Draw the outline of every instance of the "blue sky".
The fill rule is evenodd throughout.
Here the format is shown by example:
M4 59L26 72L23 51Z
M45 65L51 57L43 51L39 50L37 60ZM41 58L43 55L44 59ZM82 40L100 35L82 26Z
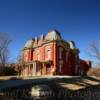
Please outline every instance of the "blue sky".
M61 32L62 36L65 40L74 40L76 44L76 45L80 50L80 57L84 59L91 59L86 52L89 45L92 41L99 41L100 39L100 0L0 0L0 32L5 32L9 33L12 38L12 42L10 46L10 51L11 49L10 56L11 54L10 60L15 60L19 52L24 45L27 40L35 36L39 36L42 32L45 35L48 31L49 30L55 28L59 31Z

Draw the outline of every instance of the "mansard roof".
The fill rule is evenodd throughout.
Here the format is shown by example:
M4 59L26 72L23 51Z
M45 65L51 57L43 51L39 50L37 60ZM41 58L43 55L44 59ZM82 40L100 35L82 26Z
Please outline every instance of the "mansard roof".
M45 38L45 40L50 40L48 41L57 40L61 40L62 38L60 34L61 33L56 30L51 30L53 31L49 31Z
M33 39L29 39L31 40L28 40L25 44L24 48L32 48L33 46Z
M71 49L77 49L75 44L74 41L67 41L69 44Z
M49 31L44 39L43 40L43 35L40 39L43 41L40 42L45 43L48 41L52 41L53 40L60 41L58 40L64 41L61 36L60 32L59 32L56 30L51 30L53 31ZM37 38L33 39L31 39L26 42L24 46L24 48L33 48L39 46L39 42ZM75 44L74 41L66 41L68 47L69 44L69 48L73 50L76 49L78 49ZM34 45L35 41L37 43L38 44Z

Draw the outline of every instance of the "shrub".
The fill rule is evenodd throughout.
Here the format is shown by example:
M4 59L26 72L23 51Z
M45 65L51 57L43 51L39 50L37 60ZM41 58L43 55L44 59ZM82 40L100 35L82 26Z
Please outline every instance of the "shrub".
M0 67L0 76L6 76L17 75L17 73L13 68L9 67Z

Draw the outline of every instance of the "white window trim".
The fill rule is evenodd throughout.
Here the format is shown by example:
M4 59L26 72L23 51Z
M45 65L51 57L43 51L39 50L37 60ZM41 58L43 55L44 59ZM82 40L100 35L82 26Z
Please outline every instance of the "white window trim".
M47 60L51 60L51 49L49 48L46 49L46 56L47 54L46 59Z

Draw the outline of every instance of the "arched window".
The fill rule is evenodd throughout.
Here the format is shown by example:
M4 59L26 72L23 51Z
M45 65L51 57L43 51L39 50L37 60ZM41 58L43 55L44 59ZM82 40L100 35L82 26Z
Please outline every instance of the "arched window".
M70 53L66 52L66 62L68 62L69 54Z
M51 50L49 46L47 49L46 47L46 60L51 60Z
M61 73L62 72L63 62L64 61L59 61L59 72Z
M48 60L51 60L51 52L50 48L47 52L47 56Z

